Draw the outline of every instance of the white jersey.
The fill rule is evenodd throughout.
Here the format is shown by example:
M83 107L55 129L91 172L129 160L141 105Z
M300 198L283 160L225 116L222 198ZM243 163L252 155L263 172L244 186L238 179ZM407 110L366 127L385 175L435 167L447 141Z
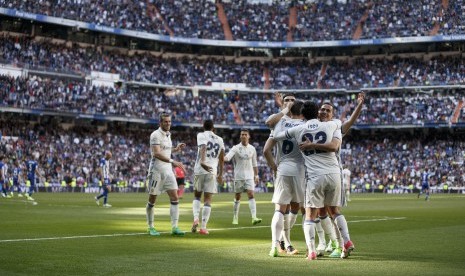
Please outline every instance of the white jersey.
M149 167L149 173L155 171L163 171L168 170L172 171L172 167L171 163L165 162L158 159L153 156L152 146L156 145L160 146L161 153L168 158L171 158L172 144L171 138L169 132L165 132L160 128L153 132L150 136L150 142L151 154L152 154Z
M307 139L314 143L325 144L331 142L333 138L342 139L339 123L333 121L327 122L321 122L316 119L313 119L306 122L305 124L294 127L284 132L279 133L275 137L276 140L290 139L292 138L296 139L298 143L305 142ZM306 168L308 175L312 175L315 176L336 173L340 174L341 173L338 160L336 156L335 152L329 152L314 150L302 152Z
M232 160L234 165L234 180L247 180L254 179L254 172L253 168L257 166L257 156L255 147L249 144L247 146L243 146L241 142L240 144L234 146L228 153L225 157L226 161Z
M350 178L351 174L350 170L349 170L346 168L342 170L342 174L343 184L347 186L350 185Z
M277 172L279 175L288 176L296 176L301 175L302 167L303 163L303 158L296 139L292 138L291 139L281 140L277 142L276 154L278 167ZM306 120L300 119L288 119L282 120L275 126L275 133L279 133L287 130L293 127L304 124Z
M197 138L198 151L197 158L195 164L194 171L194 175L211 174L217 175L217 169L219 161L218 157L219 157L221 151L224 150L224 144L223 139L211 131L206 131L204 132L198 133ZM210 173L203 168L200 163L201 163L200 149L202 145L205 145L206 147L205 163L213 168L213 172Z

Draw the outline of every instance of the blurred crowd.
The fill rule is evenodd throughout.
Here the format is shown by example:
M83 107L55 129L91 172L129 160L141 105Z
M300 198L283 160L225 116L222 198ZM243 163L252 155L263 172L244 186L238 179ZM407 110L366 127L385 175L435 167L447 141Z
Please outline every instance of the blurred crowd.
M169 89L131 86L117 87L92 86L81 81L35 76L27 78L20 77L0 76L0 107L7 107L79 114L110 115L141 119L156 119L160 112L170 112L175 123L201 123L206 119L211 119L220 124L236 125L240 124L262 126L268 116L279 111L274 94L268 93L247 93L235 91L223 92L194 91L181 89ZM366 105L356 125L405 125L448 124L456 116L458 122L465 122L465 115L462 108L459 113L454 112L465 96L465 91L461 89L450 89L448 90L408 92L404 91L375 91L367 92ZM318 103L330 100L337 109L336 117L347 120L356 104L356 93L296 93L297 97L303 100L311 100Z
M311 0L275 1L270 5L244 0L229 1L213 0L155 0L143 1L121 0L98 1L84 0L46 0L38 1L0 0L0 6L38 14L42 14L112 27L180 37L224 40L225 36L218 14L217 2L223 6L234 40L261 41L287 41L288 32L292 34L294 41L318 41L352 39L360 25L360 39L415 36L429 36L437 24L440 34L465 34L465 25L462 11L465 7L463 0L455 1L437 1L433 0L419 1L385 0L374 1L362 0ZM292 8L296 10L295 24L288 24ZM442 2L446 2L448 6L444 7Z
M113 154L111 171L113 182L123 181L132 187L144 181L150 158L149 141L150 134L157 126L152 129L129 129L125 127L112 126L103 131L99 131L94 127L65 128L60 124L52 122L33 124L23 121L15 121L14 125L2 120L0 148L11 168L14 159L33 159L38 161L41 174L52 184L60 183L64 180L69 184L72 178L82 178L91 186L98 186L97 168L105 150L110 150ZM344 139L341 154L344 166L352 170L352 183L360 188L368 184L374 187L391 184L402 187L412 184L418 186L420 182L420 173L427 168L433 175L431 182L432 186L442 185L447 182L450 187L463 187L465 183L465 170L463 164L465 156L465 143L458 133L430 130L430 133L394 132L366 133L362 132L349 133ZM200 129L188 128L176 128L171 131L174 145L183 142L188 146L180 153L173 154L173 158L184 163L187 169L187 179L192 184L194 160L196 160L197 150L195 138ZM260 183L259 188L265 190L266 184L274 180L263 156L263 147L269 133L265 131L252 131L250 143L257 148ZM225 139L226 154L232 146L239 143L239 132L218 128L217 133ZM231 163L225 163L224 181L230 184L233 179L233 168Z
M85 47L75 44L70 45L56 44L41 40L37 41L27 38L5 36L0 39L0 63L38 70L73 74L78 76L89 75L91 71L119 74L121 80L169 85L188 86L202 85L209 86L214 82L227 83L241 83L250 88L265 88L265 70L269 73L269 89L358 89L378 87L426 86L437 85L456 85L465 83L465 62L461 55L435 56L427 59L423 56L411 57L389 57L369 58L361 57L339 60L319 61L306 59L275 59L271 61L252 61L210 57L191 57L187 56L171 57L156 56L146 52L125 53L115 50L106 50L99 47Z

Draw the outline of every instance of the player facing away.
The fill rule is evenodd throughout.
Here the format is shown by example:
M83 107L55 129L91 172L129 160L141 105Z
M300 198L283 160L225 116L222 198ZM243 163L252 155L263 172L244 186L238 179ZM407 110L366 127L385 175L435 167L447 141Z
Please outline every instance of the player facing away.
M177 182L172 167L180 167L185 173L185 168L182 163L171 159L171 153L181 151L185 146L184 142L179 144L173 148L170 131L171 125L171 115L162 112L159 119L160 127L150 134L150 142L151 158L149 166L147 179L148 183L148 191L149 195L148 202L146 206L146 213L148 228L147 232L152 236L158 236L161 234L154 228L154 208L157 196L166 191L170 200L170 213L172 230L171 234L175 236L184 236L185 232L181 231L178 227L179 213L179 201L177 191Z
M100 198L104 197L103 207L109 208L113 206L109 204L108 203L108 195L110 191L111 184L110 163L110 159L112 158L112 154L110 151L106 151L103 158L100 159L98 174L99 172L99 178L102 183L102 193L94 198L95 200L97 205L100 205Z
M35 190L35 186L36 174L40 177L43 178L40 174L38 169L38 165L37 161L36 161L31 158L25 162L27 177L27 181L29 181L30 185L29 189L26 195L27 200L34 201L33 197L32 199L32 194Z
M311 142L312 147L302 152L305 164L307 178L305 196L305 206L306 210L304 226L304 234L309 253L308 260L315 260L317 256L315 244L315 220L318 214L318 209L328 205L333 210L335 215L334 219L345 241L346 239L344 253L348 255L353 248L353 244L350 240L347 223L343 215L338 212L337 206L341 205L341 173L335 151L339 148L342 137L339 124L333 121L327 122L321 122L316 119L318 115L318 106L312 102L305 102L302 113L308 121L304 124L279 133L274 136L274 139L279 140L294 138L300 143L307 141Z
M230 151L225 156L224 160L228 162L232 160L234 167L234 175L233 190L235 193L235 198L233 208L233 220L232 224L238 224L238 220L240 205L241 193L245 191L247 192L249 202L249 206L252 218L252 224L255 225L261 222L262 219L256 217L256 202L254 196L254 189L259 180L257 162L257 156L255 147L249 144L250 136L249 130L243 128L240 133L240 143L232 147Z
M272 169L276 176L274 186L275 187L272 201L275 205L275 211L271 222L272 242L272 246L269 255L273 257L278 257L278 247L280 247L280 238L284 232L285 251L291 256L299 253L292 245L290 239L290 231L284 231L286 228L290 230L289 207L290 204L294 222L298 212L300 204L303 203L304 194L303 189L305 168L304 168L302 155L298 147L298 142L294 139L288 139L277 142L271 138L271 142L267 142L264 149L264 154L268 164ZM302 101L295 101L291 108L289 119L283 119L274 127L274 132L277 133L305 123L305 121L301 113ZM274 160L271 151L276 144L276 163Z
M21 187L21 182L20 184L22 177L22 170L19 162L18 159L15 159L13 163L14 164L12 172L12 182L11 193L12 197L14 194L14 190L15 186L18 194L18 197L23 197Z
M426 194L425 201L428 201L429 199L430 194L429 179L430 175L429 170L428 168L425 168L423 172L421 174L421 185L422 185L419 193L418 194L417 199L418 197L419 199L423 192Z
M195 233L199 224L201 199L202 192L204 196L204 204L202 210L202 215L201 226L199 232L202 235L208 235L209 233L206 227L210 217L212 196L213 194L217 193L217 189L218 183L222 183L224 152L224 143L222 138L214 133L214 125L212 120L207 120L203 123L204 132L198 133L197 140L198 151L194 169L194 189L193 212L194 221L191 231Z

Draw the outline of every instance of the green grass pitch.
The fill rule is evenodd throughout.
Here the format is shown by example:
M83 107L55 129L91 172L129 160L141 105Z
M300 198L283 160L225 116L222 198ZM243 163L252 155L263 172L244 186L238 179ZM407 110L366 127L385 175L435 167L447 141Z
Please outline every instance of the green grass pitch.
M192 222L192 194L186 194L180 204L180 229L188 231L185 237L171 237L170 231L168 198L166 194L159 196L155 211L155 226L162 234L159 238L146 235L145 205L148 197L145 193L111 193L109 199L114 208L97 207L91 194L73 193L40 193L34 195L39 205L34 205L20 198L6 199L0 197L0 275L234 275L371 275L465 275L465 259L462 251L465 247L465 196L454 194L433 194L429 202L410 194L403 195L353 194L351 203L343 211L348 221L351 237L355 244L356 249L348 259L331 259L326 257L310 262L304 258L305 247L300 218L292 231L293 244L301 253L295 256L280 255L277 259L268 256L271 243L270 224L274 208L270 201L271 194L256 194L258 214L264 222L253 227L245 193L240 208L239 225L232 225L232 204L233 194L214 195L209 226L210 236L189 233Z

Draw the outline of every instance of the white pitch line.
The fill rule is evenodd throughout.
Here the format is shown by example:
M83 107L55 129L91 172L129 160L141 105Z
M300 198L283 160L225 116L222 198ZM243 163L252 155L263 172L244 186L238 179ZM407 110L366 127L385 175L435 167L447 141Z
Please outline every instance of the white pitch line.
M116 234L94 235L78 236L53 237L43 238L34 238L20 239L0 240L0 243L19 242L36 241L55 240L78 239L90 238L109 237L131 236L146 235L148 234L146 232L142 233L138 233ZM207 229L210 231L218 231L239 230L249 229L262 228L269 228L269 225L263 225L261 226L237 227L227 228ZM395 218L388 217L384 217L386 218L364 220L348 221L348 223L370 222L407 219L404 217L393 217ZM171 232L159 232L162 234L168 234ZM300 224L294 224L297 225L302 225ZM188 233L190 232L185 232Z

